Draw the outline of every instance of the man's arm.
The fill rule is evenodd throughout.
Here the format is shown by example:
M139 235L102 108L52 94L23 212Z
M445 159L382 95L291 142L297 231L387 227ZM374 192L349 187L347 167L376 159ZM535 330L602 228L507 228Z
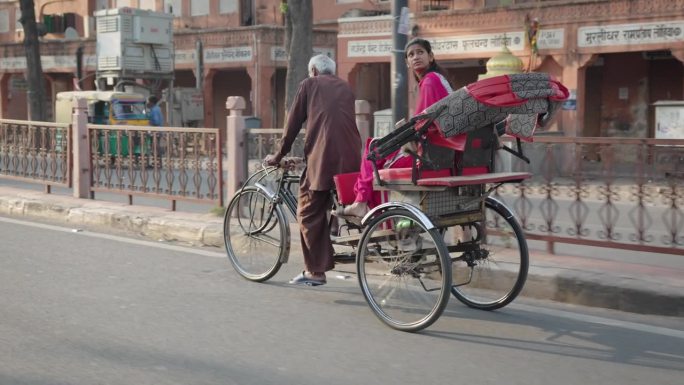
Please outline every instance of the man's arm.
M274 165L280 162L283 157L288 154L302 126L307 118L307 108L308 104L307 99L307 91L303 81L300 85L292 105L288 114L288 120L280 142L280 148L275 154L267 156L265 159L265 163Z

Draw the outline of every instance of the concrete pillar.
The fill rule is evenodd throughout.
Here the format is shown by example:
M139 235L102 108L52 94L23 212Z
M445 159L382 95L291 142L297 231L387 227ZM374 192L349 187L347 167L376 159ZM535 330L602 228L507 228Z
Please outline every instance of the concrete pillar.
M74 105L71 128L73 161L72 165L73 189L73 196L79 198L90 198L91 174L89 158L89 151L88 128L87 103L86 99L79 98L74 100Z
M245 120L243 115L243 111L246 107L244 98L239 96L232 96L227 98L226 104L226 108L229 112L226 123L226 134L227 172L226 191L227 197L226 202L228 202L243 184L246 178L247 172L247 164L245 142L246 131L245 128Z
M370 135L370 103L365 100L356 100L355 104L356 124L360 134L361 138L361 143L365 145L367 139Z

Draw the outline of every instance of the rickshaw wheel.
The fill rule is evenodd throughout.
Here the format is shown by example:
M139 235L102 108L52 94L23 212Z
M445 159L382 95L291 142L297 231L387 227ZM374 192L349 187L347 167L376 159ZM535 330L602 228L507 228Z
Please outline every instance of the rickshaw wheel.
M485 310L493 310L501 308L513 301L522 290L526 280L529 264L528 247L521 227L510 210L503 204L494 198L488 197L485 202L485 217L480 225L471 227L475 232L479 231L483 234L472 234L473 239L479 239L477 250L467 252L455 258L454 262L452 294L460 301L470 307Z
M448 252L440 235L436 229L427 230L428 224L423 223L411 212L401 207L384 211L370 221L364 231L357 250L357 264L358 280L365 298L375 315L383 322L394 329L411 332L418 331L429 326L439 318L448 302L451 283L451 269Z

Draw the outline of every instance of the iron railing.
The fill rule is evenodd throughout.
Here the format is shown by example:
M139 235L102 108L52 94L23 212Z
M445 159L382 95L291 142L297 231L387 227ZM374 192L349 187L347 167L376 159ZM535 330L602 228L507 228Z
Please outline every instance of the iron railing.
M515 211L529 239L547 242L549 252L553 252L555 243L575 244L650 252L684 255L684 140L635 139L627 138L585 138L537 136L534 143L523 143L523 152L532 161L528 164L500 150L496 160L497 171L530 171L534 177L520 184L501 186L493 193ZM275 150L282 133L281 129L251 129L248 135L247 148L248 159L253 165ZM304 148L296 145L290 153L301 156ZM508 146L516 146L509 141Z
M174 211L178 200L212 203L223 207L223 186L222 143L218 128L191 128L93 125L88 124L92 180L91 191L127 194L131 205L133 196L151 196L165 198L171 200Z
M498 170L529 171L533 173L533 178L519 185L501 186L496 193L516 211L529 239L546 241L549 251L553 251L554 243L564 243L651 252L684 255L684 140L635 139L629 138L593 138L535 137L535 143L522 145L531 161L529 165L504 154L497 159Z
M246 148L247 164L249 173L254 172L266 155L275 153L279 147L283 132L283 128L253 128L246 130L245 134L246 138L245 143L247 143ZM304 157L304 139L305 131L301 130L288 156L297 157Z
M0 119L0 178L18 180L24 182L43 184L49 194L52 186L71 187L71 132L69 124L63 124L33 121L25 121Z

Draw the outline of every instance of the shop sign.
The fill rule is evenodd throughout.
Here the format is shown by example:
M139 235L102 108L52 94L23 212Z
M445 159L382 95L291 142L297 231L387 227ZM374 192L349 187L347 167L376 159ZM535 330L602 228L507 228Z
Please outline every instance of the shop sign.
M279 46L271 47L271 61L287 61L287 53L284 47ZM313 47L313 54L316 55L323 54L333 59L334 59L334 49L325 47Z
M382 39L380 40L373 40L351 41L348 44L348 48L347 53L348 57L379 57L390 56L392 48L392 43L391 39Z
M55 56L50 56L46 55L41 57L41 65L43 70L50 70L67 68L70 69L76 67L76 57L71 55L67 56L63 55ZM27 67L27 62L25 57L6 57L4 58L0 58L0 70L14 71L19 70L25 70ZM85 67L90 68L96 68L96 56L92 55L90 56L84 56L83 62Z
M497 34L487 34L456 37L435 39L429 39L435 54L459 54L489 52L496 52L500 51L504 44L512 51L520 51L525 49L524 37L525 33L522 31L516 31ZM382 39L378 40L365 40L349 41L347 52L348 57L377 57L390 56L392 49L392 43L391 39Z
M569 96L562 104L562 109L572 111L577 110L577 103L576 90L570 90L569 92Z
M28 89L28 83L24 77L23 75L15 75L10 77L9 87L11 91L27 91Z
M564 33L564 28L558 29L541 29L537 36L537 46L539 50L546 49L562 49L564 46L564 42L565 38Z
M174 62L177 64L191 64L195 62L195 50L176 50L174 53Z
M204 54L204 63L215 63L238 62L242 62L251 61L253 57L252 46L246 46L244 47L233 47L215 48L205 49Z
M627 24L618 25L596 26L582 27L578 29L578 47L608 46L642 44L668 43L684 41L684 21L678 22L649 23Z

